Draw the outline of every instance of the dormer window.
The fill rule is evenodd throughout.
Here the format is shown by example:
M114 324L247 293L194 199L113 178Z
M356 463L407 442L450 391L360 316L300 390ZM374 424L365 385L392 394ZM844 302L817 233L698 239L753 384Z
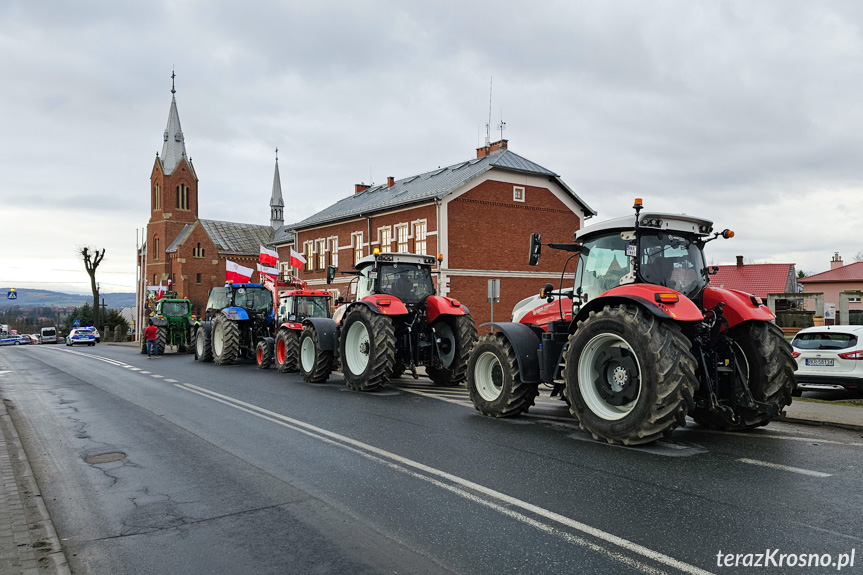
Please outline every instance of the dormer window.
M169 134L167 130L164 133L163 138L165 142L167 142L169 137Z
M181 140L181 134L182 133L178 132L175 134L175 138L174 138L176 142L180 142Z

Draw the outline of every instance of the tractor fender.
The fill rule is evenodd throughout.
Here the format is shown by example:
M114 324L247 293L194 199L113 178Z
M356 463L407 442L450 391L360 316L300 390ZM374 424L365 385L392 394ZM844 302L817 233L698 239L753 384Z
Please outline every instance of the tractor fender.
M574 330L578 322L588 317L591 311L598 311L607 305L617 305L629 303L635 303L659 318L677 321L702 321L704 317L702 312L692 300L670 288L649 284L630 284L613 288L583 305L574 320L570 331ZM666 303L658 302L655 295L659 293L672 293L677 294L679 301L675 303Z
M158 327L167 327L169 323L170 322L166 319L161 319L157 317L151 317L150 320L154 323L152 324Z
M284 322L279 325L280 330L282 328L298 331L302 330L302 322Z
M365 297L358 301L353 303L352 306L357 305L366 305L374 313L381 315L407 315L408 311L404 303L398 298L393 296L378 294L374 294Z
M245 309L238 307L229 307L221 310L220 313L226 317L230 320L235 321L248 320L249 318L248 313Z
M338 326L335 321L329 318L310 317L303 320L302 324L313 326L318 336L318 340L321 350L326 351L330 351L338 349Z
M519 368L520 380L525 383L540 383L540 370L538 352L541 343L540 338L534 330L526 324L507 322L482 323L480 327L492 326L502 333L514 350Z
M461 316L469 314L466 307L462 305L459 301L449 297L432 295L426 298L426 318L428 323L431 324L441 315Z
M723 316L728 322L729 328L748 320L773 321L775 317L768 307L754 298L751 294L741 291L708 286L703 293L704 308L710 310L720 303L724 303Z
M200 329L204 330L205 334L210 334L212 330L212 325L211 321L202 321L204 322L198 321L194 327L196 331Z

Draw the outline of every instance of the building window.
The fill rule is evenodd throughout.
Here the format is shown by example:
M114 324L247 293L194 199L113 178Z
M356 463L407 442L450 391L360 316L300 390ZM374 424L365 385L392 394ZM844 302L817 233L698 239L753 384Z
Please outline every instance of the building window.
M177 186L177 209L189 210L189 187L184 184L180 184L182 185Z
M304 256L306 260L305 267L305 271L312 271L314 266L313 253L313 241L308 241L304 243Z
M426 240L427 224L425 220L414 224L415 253L425 255L427 252L427 244Z
M202 281L202 275L201 273L197 273L196 276L196 283L200 285Z
M329 242L330 264L331 265L337 268L338 266L338 237L332 237L327 241Z
M155 184L154 193L154 210L161 210L161 193L160 184Z
M396 226L396 232L397 252L408 252L408 228L407 224Z
M513 200L517 202L525 202L525 187L514 186L513 191Z
M316 246L318 258L318 269L322 270L326 268L326 239L320 239L316 241Z
M153 259L155 260L159 260L160 258L160 241L158 236L154 236L154 250Z
M391 247L392 237L392 232L391 227L387 226L388 227L379 228L379 235L380 249L382 252L386 252L390 251Z
M196 248L193 249L193 257L199 258L203 258L205 254L205 250L202 248L200 243L197 243Z
M356 233L352 234L352 243L354 255L354 264L358 263L363 257L363 235L361 231Z
M859 296L849 296L848 298L848 302L851 303L861 303L861 297Z

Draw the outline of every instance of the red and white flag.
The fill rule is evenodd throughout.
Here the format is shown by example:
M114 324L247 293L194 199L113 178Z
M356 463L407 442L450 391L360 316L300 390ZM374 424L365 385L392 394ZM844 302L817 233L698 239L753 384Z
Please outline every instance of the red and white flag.
M291 248L290 253L290 263L291 267L298 268L302 268L306 264L306 260L304 256Z
M254 271L252 268L247 268L235 262L226 259L226 281L236 283L247 283L250 279Z
M274 267L278 267L278 253L265 247L266 246L260 245L260 253L259 262L268 266Z
M160 279L160 283L156 291L156 300L161 299L164 295L165 290L162 284L162 281Z
M258 263L257 265L257 269L262 279L265 276L275 280L278 276L279 272L277 268L273 267L268 267Z

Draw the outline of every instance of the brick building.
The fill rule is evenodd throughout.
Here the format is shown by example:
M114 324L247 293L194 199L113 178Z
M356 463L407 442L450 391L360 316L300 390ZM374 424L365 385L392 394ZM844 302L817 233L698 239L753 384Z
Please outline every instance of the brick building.
M276 238L289 240L293 238L283 225L283 203L277 156L270 205L270 225L262 225L199 219L199 182L191 159L187 155L176 103L175 90L172 84L172 99L166 128L164 132L161 156L158 152L150 176L151 212L144 245L139 253L138 264L142 269L139 293L144 293L146 286L166 285L171 279L173 289L181 297L190 299L193 305L193 313L201 313L204 309L210 289L225 282L226 259L255 270L261 246L271 244ZM256 272L251 279L256 282L259 276Z
M374 250L442 255L438 294L456 297L467 305L478 324L490 320L490 308L487 302L487 279L501 279L501 301L496 306L496 319L508 318L513 306L520 300L539 291L545 281L557 284L567 253L546 250L539 267L527 266L529 234L540 231L544 242L573 242L573 235L594 212L557 174L509 150L505 139L478 149L475 157L456 164L398 180L390 176L385 184L370 186L357 183L353 194L298 223L286 227L274 241L282 262L288 262L291 247L304 254L307 261L299 275L316 287L345 292L351 276L337 276L334 285L325 285L325 269L332 264L343 270L352 269L354 263ZM576 268L571 261L569 271Z

